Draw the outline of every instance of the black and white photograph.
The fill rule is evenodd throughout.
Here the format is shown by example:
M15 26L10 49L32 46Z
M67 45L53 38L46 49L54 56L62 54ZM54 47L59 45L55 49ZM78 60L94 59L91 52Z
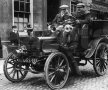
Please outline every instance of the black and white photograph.
M0 0L0 90L108 90L108 0Z

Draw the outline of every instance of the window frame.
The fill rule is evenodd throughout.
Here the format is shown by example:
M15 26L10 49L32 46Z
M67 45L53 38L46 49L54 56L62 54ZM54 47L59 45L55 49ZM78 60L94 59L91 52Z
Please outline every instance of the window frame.
M33 28L33 0L30 0L30 12L29 12L29 22L28 23L30 23L32 28ZM15 25L15 15L14 14L15 12L22 12L23 13L23 11L15 11L15 8L14 8L14 2L15 0L12 0L12 25ZM19 0L19 2L24 2L24 1L21 1ZM20 31L18 26L18 30ZM22 23L24 23L24 20L23 21ZM27 12L24 12L27 13ZM27 2L26 2L27 3ZM24 19L24 18L23 18ZM18 22L19 22L19 21Z
M73 1L70 1L70 13L76 12L77 8L75 10L76 4ZM73 11L72 11L72 8L73 8ZM72 7L72 6L74 6Z

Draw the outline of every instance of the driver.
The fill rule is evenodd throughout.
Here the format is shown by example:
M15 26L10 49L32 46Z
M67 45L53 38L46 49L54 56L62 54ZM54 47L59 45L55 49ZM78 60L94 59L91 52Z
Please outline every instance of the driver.
M58 8L60 8L60 11L56 16L52 22L56 28L56 30L62 30L63 28L63 22L69 18L70 18L70 14L71 15L68 10L69 6L67 5L62 5Z

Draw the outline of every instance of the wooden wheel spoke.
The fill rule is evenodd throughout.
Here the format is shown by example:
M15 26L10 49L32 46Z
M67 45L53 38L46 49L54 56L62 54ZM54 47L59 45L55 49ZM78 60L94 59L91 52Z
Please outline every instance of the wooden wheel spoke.
M14 64L10 61L6 62L12 65Z
M61 67L64 61L64 60L63 58L59 65Z
M102 72L104 72L106 70L104 66L102 66Z
M56 75L53 75L50 81L51 82L54 80L55 76Z
M9 71L9 75L13 73L14 71L14 69L12 69L10 73Z
M16 71L15 69L12 77L14 79Z
M100 69L101 73L103 70L103 66L104 65L100 64Z
M98 61L97 63L96 61L96 66L99 66L100 65L100 61Z
M101 64L100 67L100 71L103 72L105 71L104 64Z
M106 70L107 68L107 64L105 63L104 62L103 66Z
M55 71L55 68L51 67L50 66L49 71Z
M64 65L60 68L65 69L67 65Z
M6 69L10 69L14 67L12 66L13 67L9 67Z
M107 69L107 66L108 62L107 64L106 59L104 63L103 63L99 61L96 63L96 66L99 67L101 72L104 72L105 69Z
M19 79L19 73L17 69L17 79Z
M60 63L61 57L59 57L58 60L57 64L59 67Z
M19 70L20 73L23 77L23 72L22 74L21 70Z
M102 74L103 70L103 67L100 63L99 68L101 69L99 69Z
M54 72L52 72L48 75L51 76L56 73Z

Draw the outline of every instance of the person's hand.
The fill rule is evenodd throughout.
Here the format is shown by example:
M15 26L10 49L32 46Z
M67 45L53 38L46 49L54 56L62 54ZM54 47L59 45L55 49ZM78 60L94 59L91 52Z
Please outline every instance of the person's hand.
M81 22L78 20L76 20L76 24L79 24Z

